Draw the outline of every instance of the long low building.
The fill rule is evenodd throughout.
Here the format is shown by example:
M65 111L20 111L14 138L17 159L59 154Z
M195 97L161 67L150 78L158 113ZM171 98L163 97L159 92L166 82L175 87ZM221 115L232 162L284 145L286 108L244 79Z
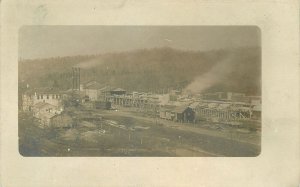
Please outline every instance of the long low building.
M32 111L35 104L43 102L44 103L48 103L57 107L62 107L62 100L63 96L60 91L56 91L49 89L44 88L42 89L29 90L22 94L22 110L25 111Z
M161 119L172 120L172 121L188 123L195 122L195 111L190 107L185 105L183 106L177 106L165 108L161 108L159 114L159 115Z
M257 110L258 106L256 105L254 106L246 103L238 102L231 102L209 101L204 101L195 107L196 117L197 115L197 120L207 119L209 120L222 121L243 120L255 119L258 120L260 119L259 114L260 111Z
M159 116L162 119L170 120L174 121L183 122L195 122L204 120L209 121L219 122L223 121L224 122L247 120L261 120L261 105L253 105L246 103L239 102L217 101L213 101L201 100L203 101L198 101L191 103L187 105L183 104L182 106L164 106L160 107Z

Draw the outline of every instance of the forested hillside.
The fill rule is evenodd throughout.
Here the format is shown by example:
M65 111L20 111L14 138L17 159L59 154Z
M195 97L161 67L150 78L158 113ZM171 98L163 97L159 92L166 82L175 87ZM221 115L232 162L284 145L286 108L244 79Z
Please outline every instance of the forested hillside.
M31 87L52 87L62 89L66 89L71 88L71 75L72 67L81 67L81 78L82 82L92 80L96 80L103 84L119 87L132 91L156 91L169 88L181 88L189 92L210 91L232 91L243 92L250 94L260 95L261 64L259 48L246 48L226 50L207 51L203 52L199 51L183 51L170 48L156 48L152 49L144 49L133 51L85 56L61 57L46 59L20 60L19 65L19 80L22 86L28 83Z

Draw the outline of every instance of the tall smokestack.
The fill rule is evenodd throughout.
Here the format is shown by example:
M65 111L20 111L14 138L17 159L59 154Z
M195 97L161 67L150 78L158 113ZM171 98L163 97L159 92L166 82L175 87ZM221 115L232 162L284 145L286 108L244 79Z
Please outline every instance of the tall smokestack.
M75 84L75 90L77 90L78 86L78 74L76 66L74 69L75 71L75 80L74 78Z
M80 68L78 68L78 89L80 92Z
M76 89L75 88L75 84L74 82L75 78L74 69L72 66L72 90Z
M80 90L80 68L72 67L72 89L75 90Z

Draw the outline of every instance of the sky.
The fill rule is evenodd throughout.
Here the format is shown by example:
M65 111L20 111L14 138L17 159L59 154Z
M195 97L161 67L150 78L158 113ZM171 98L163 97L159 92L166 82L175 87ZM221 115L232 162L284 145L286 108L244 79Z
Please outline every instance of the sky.
M49 57L97 54L113 52L129 51L144 48L171 47L176 49L202 51L243 47L255 47L260 46L260 32L258 27L252 26L23 26L19 31L19 58L24 59L49 58Z

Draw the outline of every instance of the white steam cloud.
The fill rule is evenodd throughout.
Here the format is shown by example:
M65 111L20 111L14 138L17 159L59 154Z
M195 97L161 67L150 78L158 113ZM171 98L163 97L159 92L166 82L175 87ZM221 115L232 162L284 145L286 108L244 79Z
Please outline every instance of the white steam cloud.
M207 72L200 76L196 77L194 81L187 86L184 90L185 93L200 93L213 86L218 83L224 79L231 73L233 68L232 59L232 55L229 55L223 60L219 62L214 66L213 66L211 70Z
M78 68L87 69L92 68L103 63L103 60L102 59L98 57L99 58L95 58L90 60L84 61L76 65L74 66Z

